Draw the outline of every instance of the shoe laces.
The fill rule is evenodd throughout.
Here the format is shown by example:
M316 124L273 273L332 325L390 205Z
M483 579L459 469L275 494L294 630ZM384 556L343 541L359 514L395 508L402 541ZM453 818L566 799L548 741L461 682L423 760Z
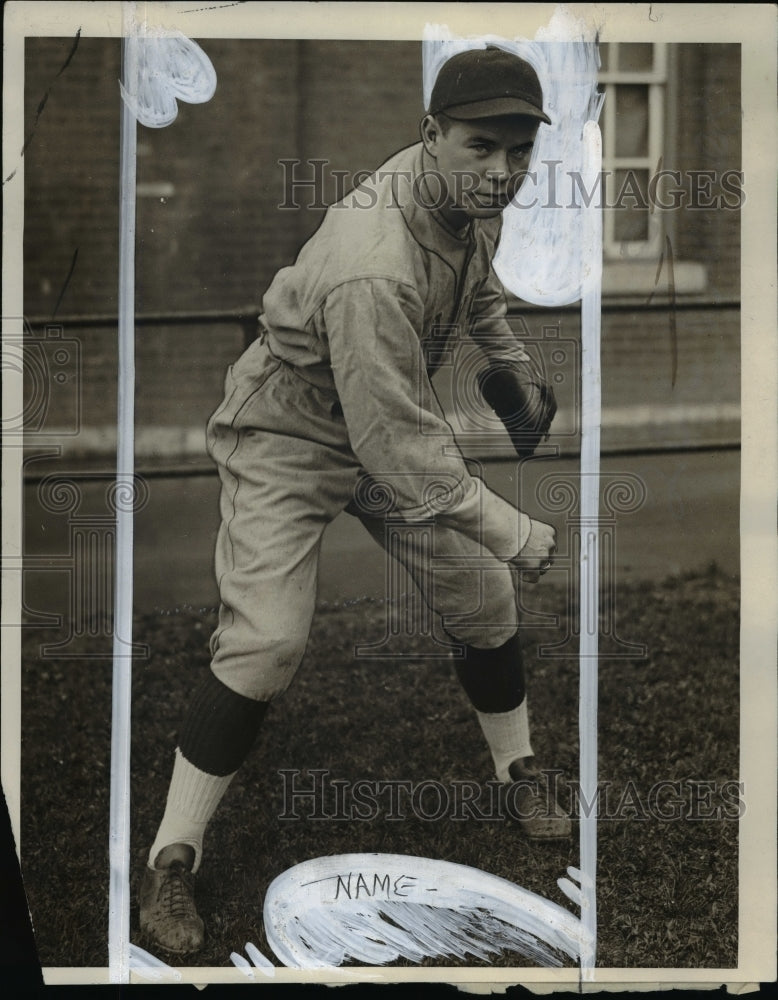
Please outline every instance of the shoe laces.
M193 899L193 877L187 868L180 862L175 861L167 868L165 877L160 887L159 900L172 918L183 919L196 916L196 912Z

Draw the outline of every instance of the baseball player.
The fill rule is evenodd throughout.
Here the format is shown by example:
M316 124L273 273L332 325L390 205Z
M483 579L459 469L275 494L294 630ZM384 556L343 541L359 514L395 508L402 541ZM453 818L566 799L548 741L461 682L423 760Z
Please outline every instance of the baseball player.
M436 552L466 567L454 574L430 574L423 549L410 544L400 557L448 635L466 649L455 670L477 714L500 781L544 784L531 747L517 613L517 577L534 582L550 567L555 550L555 529L516 509L469 472L429 382L444 339L469 335L483 351L482 393L504 421L520 454L530 454L555 414L553 393L507 323L504 292L491 267L500 232L500 215L519 189L540 123L547 122L539 80L528 62L494 47L457 54L440 69L418 143L398 153L329 211L293 264L279 271L264 296L259 337L227 373L225 398L208 423L207 443L221 475L220 524L215 561L221 603L217 630L211 639L212 669L193 699L180 733L166 806L140 889L140 923L157 947L182 954L200 949L205 931L194 904L193 877L201 863L205 827L253 743L269 702L288 688L304 653L315 605L318 554L324 528L344 509L358 518L381 545L385 527L369 497L390 497L392 516L434 523ZM543 839L570 836L570 821L553 800L542 810L529 810L520 825L528 837Z

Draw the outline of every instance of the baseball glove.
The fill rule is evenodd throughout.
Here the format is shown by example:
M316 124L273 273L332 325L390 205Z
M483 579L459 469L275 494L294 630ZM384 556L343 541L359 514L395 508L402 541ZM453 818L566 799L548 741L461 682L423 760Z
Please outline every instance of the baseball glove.
M483 397L506 427L517 454L522 458L531 456L542 439L547 435L557 407L553 389L546 381L540 368L531 360L523 364L495 361L478 374L478 385Z

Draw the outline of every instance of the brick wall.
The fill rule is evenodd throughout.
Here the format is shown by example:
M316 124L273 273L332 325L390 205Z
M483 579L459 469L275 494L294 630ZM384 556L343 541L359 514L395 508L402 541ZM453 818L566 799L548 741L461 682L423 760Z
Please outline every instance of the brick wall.
M740 46L724 44L679 45L675 54L677 70L676 151L668 154L671 162L664 165L688 175L689 171L714 171L719 178L725 171L741 169L742 108L740 98ZM677 255L682 259L703 262L707 268L709 292L713 298L740 295L740 217L737 211L687 208L672 214L672 238ZM715 181L710 192L715 195L723 193Z
M333 171L372 170L394 151L416 140L421 109L421 48L419 43L203 40L218 75L217 94L205 105L181 104L178 119L165 129L138 128L137 307L139 311L234 309L258 302L277 268L289 262L321 217L321 209L310 209L310 192L301 192L300 210L278 210L286 195L281 159L327 159L325 202L336 196ZM28 39L25 108L28 142L24 158L26 200L24 314L51 318L60 299L57 315L116 313L118 270L118 183L120 43L116 40L82 38L68 69L57 76L72 46L72 39ZM628 405L650 389L651 401L661 406L684 405L683 392L737 406L733 369L740 355L736 314L701 313L678 320L679 374L674 394L660 388L667 371L668 315L637 313L606 322L604 386L617 406ZM241 350L240 328L224 325L138 331L137 421L150 432L138 439L153 450L153 429L159 430L162 450L201 426L219 399L224 367ZM677 146L664 165L681 171L740 167L739 46L678 46ZM672 215L672 238L677 258L707 264L711 299L739 294L739 218L737 212L684 211ZM115 415L115 330L108 327L92 331L65 330L80 342L83 425L97 430L81 437L82 446L104 439ZM70 401L64 394L52 397L48 423L54 427Z
M217 71L218 87L212 101L201 105L180 104L177 121L163 129L138 128L137 305L140 311L230 308L257 301L276 269L289 262L322 215L310 206L311 191L300 191L300 210L277 211L286 196L284 159L327 158L325 200L331 200L336 190L332 170L375 169L390 153L416 140L421 108L420 44L255 40L237 42L213 39L202 42ZM25 313L51 315L77 248L78 262L58 312L84 314L115 311L118 262L119 41L83 38L68 69L56 79L26 155ZM28 123L71 48L71 39L28 39L25 109ZM305 179L313 173L302 165L296 175Z
M117 86L120 69L120 42L82 38L67 70L57 76L73 44L73 39L27 38L26 45L25 114L27 146L24 157L25 192L24 271L24 302L26 315L52 315L62 291L74 254L78 252L76 267L61 302L60 313L115 312L117 292L119 167L119 116ZM48 98L35 124L36 110L48 90Z

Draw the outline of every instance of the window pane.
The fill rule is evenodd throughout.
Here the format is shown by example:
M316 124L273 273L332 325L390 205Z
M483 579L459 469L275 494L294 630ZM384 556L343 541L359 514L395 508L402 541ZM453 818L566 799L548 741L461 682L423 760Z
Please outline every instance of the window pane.
M653 65L653 44L647 43L620 43L618 52L619 70L633 72L651 70Z
M612 206L615 214L614 229L614 236L617 241L647 241L649 233L649 217L647 193L648 187L648 170L616 170L613 177L609 178L608 199L607 206Z
M614 98L616 102L615 155L619 157L640 157L648 155L648 87L643 85L620 85L615 88Z
M601 65L601 69L604 71L609 69L610 43L603 43L599 45L599 52Z

